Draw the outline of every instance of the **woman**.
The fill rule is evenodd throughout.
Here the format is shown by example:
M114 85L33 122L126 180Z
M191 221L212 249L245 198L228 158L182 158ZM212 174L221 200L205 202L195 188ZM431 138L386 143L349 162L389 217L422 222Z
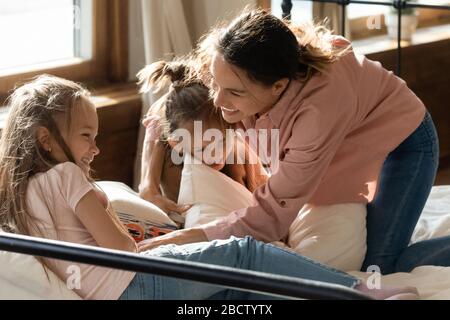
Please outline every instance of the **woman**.
M267 242L278 240L286 236L289 227L304 204L325 205L344 203L367 203L367 252L363 269L376 264L384 274L400 271L409 271L416 266L425 264L448 265L450 254L436 254L448 240L442 239L424 242L407 247L413 231L433 184L438 164L438 140L432 120L424 105L402 80L383 68L380 63L371 61L354 53L348 41L341 37L332 36L325 28L306 25L294 28L264 11L254 10L238 17L226 27L214 29L199 45L196 51L200 76L213 88L216 107L220 107L225 121L232 123L242 122L246 128L279 129L279 150L275 150L278 162L268 182L254 192L255 206L238 210L223 219L198 228L179 231L153 240L142 248L146 248L165 243L184 243L249 235Z

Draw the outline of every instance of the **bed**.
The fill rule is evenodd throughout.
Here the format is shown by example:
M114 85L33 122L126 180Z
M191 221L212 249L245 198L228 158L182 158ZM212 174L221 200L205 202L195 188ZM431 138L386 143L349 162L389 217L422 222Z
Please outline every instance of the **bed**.
M180 193L180 203L186 201L195 204L188 213L187 222L192 225L203 222L205 216L209 219L220 213L227 214L230 209L230 204L237 206L245 205L247 198L243 197L246 193L238 191L241 186L222 174L204 166L185 166ZM80 299L77 295L66 287L64 283L50 273L51 282L49 283L36 259L33 256L4 251L0 251L0 299ZM377 274L346 270L350 273L367 281L367 285L377 285L381 280L381 284L397 286L402 285L414 286L418 288L421 299L450 299L450 267L423 266L415 269L409 273L399 273L383 276ZM450 186L434 186L422 215L414 233L412 242L423 240L450 234ZM114 182L103 182L102 187L110 197L113 207L122 212L139 212L143 216L147 213L149 219L153 219L159 224L170 221L157 207L145 204L131 189L120 183ZM205 190L214 194L228 194L226 199L220 196L212 197L207 194ZM350 256L351 249L339 254L345 256ZM11 243L7 243L6 248L12 248ZM4 243L0 242L0 248L5 248ZM213 190L219 187L220 193ZM330 295L335 298L340 295ZM263 281L268 279L259 279Z
M450 267L425 266L415 268L411 273L397 273L381 277L382 284L391 285L409 285L416 286L420 292L421 299L441 299L450 300ZM443 236L450 235L450 186L434 186L424 210L421 218L414 232L412 242ZM350 272L350 274L366 279L373 275L360 272Z
M214 219L227 214L234 209L250 205L252 200L251 195L247 189L224 175L206 166L198 165L185 165L182 175L179 203L194 203L193 207L188 211L186 218L186 224L190 227L205 223ZM322 227L326 223L331 225L327 239L328 245L320 247L319 254L312 250L307 254L300 252L305 255L312 254L311 258L345 271L368 281L368 285L376 285L377 275L372 273L359 272L363 260L365 249L361 244L365 242L365 230L357 225L349 224L350 219L355 222L355 217L345 216L345 208L337 206L330 210L340 210L344 212L339 219L315 222ZM450 267L425 266L414 269L411 273L398 273L379 277L382 284L389 285L409 285L417 287L422 299L450 299ZM442 236L450 235L450 186L434 186L429 197L412 237L411 243ZM314 226L308 225L309 236L301 238L307 241L314 238ZM351 210L359 215L359 219L364 218L357 206ZM329 215L330 211L321 213L316 210L313 214ZM295 230L291 227L291 232L298 236L299 230ZM286 247L277 241L277 245ZM225 199L222 195L224 194L228 195Z

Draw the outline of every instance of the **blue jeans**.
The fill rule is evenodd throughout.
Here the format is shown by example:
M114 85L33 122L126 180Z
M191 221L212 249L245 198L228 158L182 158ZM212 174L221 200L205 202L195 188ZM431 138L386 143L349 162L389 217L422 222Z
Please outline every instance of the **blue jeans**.
M382 274L387 274L395 272L409 272L415 267L421 265L450 265L450 237L428 240L408 246L417 223L433 185L437 171L439 155L438 137L430 114L427 112L420 126L393 151L388 156L383 165L379 179L378 190L374 200L367 205L367 252L362 268L363 272L370 266L378 266Z
M359 283L359 280L347 274L322 265L304 257L274 246L257 241L250 237L242 239L231 237L231 239L182 245L165 245L143 253L150 255L211 264L263 272L303 278L338 284L352 288ZM193 299L268 299L269 296L253 293L227 289L218 286L185 280L148 274L138 273L119 299L125 300L158 299Z

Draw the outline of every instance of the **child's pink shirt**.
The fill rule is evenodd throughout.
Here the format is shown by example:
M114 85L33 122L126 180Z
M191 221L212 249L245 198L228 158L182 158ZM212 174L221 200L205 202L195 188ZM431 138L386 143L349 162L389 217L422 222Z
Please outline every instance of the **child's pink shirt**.
M75 209L78 203L88 191L94 190L94 186L89 182L80 168L71 162L65 162L56 166L44 173L38 173L29 180L26 196L27 209L30 214L40 220L44 238L64 241L86 245L98 246L95 240L77 217L75 213ZM76 292L82 299L109 300L114 300L118 299L134 277L136 273L66 261L51 259L43 259L53 272ZM78 289L76 278L78 270L81 277ZM33 232L32 236L41 236L40 234Z
M208 224L203 227L208 239L223 239L234 235L240 237L250 235L259 240L269 242L282 239L287 233L291 224L304 204L325 205L344 203L365 203L373 199L382 165L388 155L419 126L425 115L426 108L417 96L409 89L404 81L382 67L379 62L375 62L351 52L330 66L327 74L315 74L305 85L298 81L291 81L285 93L271 110L257 119L253 116L243 121L245 128L266 129L279 129L279 153L275 155L279 159L278 166L266 184L254 191L254 206L235 211L223 219ZM349 43L343 38L337 38L338 45Z

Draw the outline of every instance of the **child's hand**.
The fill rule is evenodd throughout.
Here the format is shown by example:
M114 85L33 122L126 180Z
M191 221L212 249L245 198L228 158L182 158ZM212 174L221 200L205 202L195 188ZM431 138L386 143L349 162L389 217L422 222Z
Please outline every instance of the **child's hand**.
M161 117L160 117L156 115L151 115L147 114L142 121L142 124L146 127L146 131L145 140L150 141L155 141L159 139L161 135L162 131L161 121Z
M175 202L160 194L152 193L148 193L145 195L141 195L142 198L154 204L167 213L174 212L181 214L188 210L188 209L192 207L192 205L179 205L175 203Z

